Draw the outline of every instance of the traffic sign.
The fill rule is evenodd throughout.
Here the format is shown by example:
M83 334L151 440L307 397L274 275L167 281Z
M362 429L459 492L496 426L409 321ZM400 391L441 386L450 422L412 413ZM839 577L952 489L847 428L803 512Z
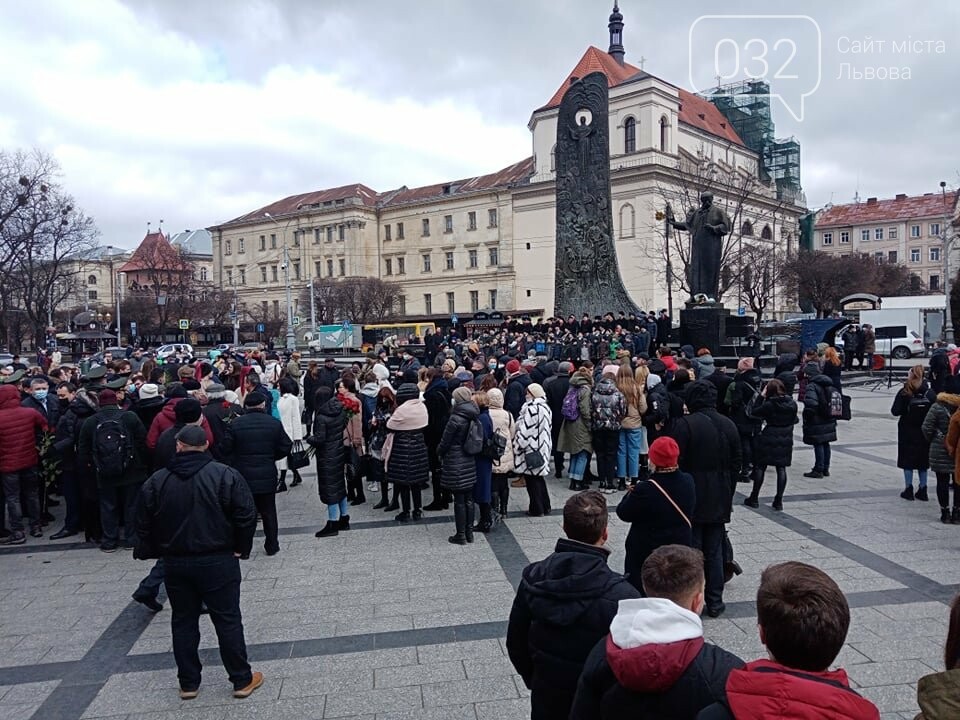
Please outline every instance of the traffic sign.
M456 325L458 322L458 318L457 314L452 314L451 319L452 324Z
M179 330L188 330L190 327L190 323L189 319L179 319Z
M135 321L131 321L130 324L130 331L131 335L136 336L137 334L137 322Z
M232 311L231 310L230 315L231 320L236 320L238 316L237 312L236 311Z
M298 316L293 316L292 320L292 324L294 327L298 327L301 323L301 318Z
M348 320L343 320L342 325L342 327L343 331L348 332L352 331L352 325L350 321Z
M264 333L265 331L265 324L263 323L258 323L256 326L256 331L259 333Z
M743 317L746 315L746 308L743 306L739 306L737 312L738 316Z

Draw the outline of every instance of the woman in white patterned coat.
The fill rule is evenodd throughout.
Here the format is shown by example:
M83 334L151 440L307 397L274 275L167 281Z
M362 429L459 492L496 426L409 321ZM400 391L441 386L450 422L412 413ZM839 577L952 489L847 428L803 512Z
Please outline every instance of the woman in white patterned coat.
M549 496L544 478L549 474L549 460L552 454L552 436L551 432L552 414L547 404L542 386L532 382L526 389L526 397L515 425L514 446L514 471L525 478L530 503L527 513L531 518L550 514L551 509ZM540 463L535 466L531 464L538 452Z

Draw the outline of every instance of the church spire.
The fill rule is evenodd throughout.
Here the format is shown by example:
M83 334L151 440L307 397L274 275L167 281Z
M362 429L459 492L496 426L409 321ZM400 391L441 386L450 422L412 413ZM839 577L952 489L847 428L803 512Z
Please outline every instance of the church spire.
M618 63L623 67L625 51L622 43L623 31L623 17L619 10L616 0L609 21L608 25L610 37L610 44L608 52Z

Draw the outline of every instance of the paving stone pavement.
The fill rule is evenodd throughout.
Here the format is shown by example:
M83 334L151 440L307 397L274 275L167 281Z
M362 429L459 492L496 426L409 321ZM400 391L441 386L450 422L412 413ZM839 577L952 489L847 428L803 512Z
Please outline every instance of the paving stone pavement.
M167 609L155 616L130 600L130 593L150 567L123 553L106 555L83 543L29 539L25 547L0 549L0 719L219 720L229 718L510 720L529 717L529 695L507 659L503 639L514 590L524 565L549 553L562 530L558 511L568 494L565 482L550 480L555 515L535 519L524 517L525 491L512 491L510 518L494 533L464 548L447 544L453 521L449 514L430 514L425 522L399 526L369 503L351 510L353 530L321 541L312 536L326 518L310 473L303 484L278 497L282 552L267 558L258 541L250 561L243 563L242 607L250 659L266 676L265 685L247 700L234 700L218 658L211 624L202 620L202 653L207 671L198 699L179 701ZM771 511L772 471L758 511L737 504L730 532L744 573L726 587L727 614L704 621L707 638L749 660L762 656L753 601L761 570L772 563L795 558L821 567L837 580L853 607L851 630L837 664L846 668L855 686L880 707L884 719L915 717L917 678L940 669L950 603L960 581L960 564L950 561L960 545L960 527L940 525L936 503L904 502L898 496L903 481L896 466L896 423L889 413L892 391L852 390L855 421L842 424L829 479L811 480L800 477L812 464L812 450L797 442L783 514ZM611 565L621 571L626 527L613 516L610 529Z

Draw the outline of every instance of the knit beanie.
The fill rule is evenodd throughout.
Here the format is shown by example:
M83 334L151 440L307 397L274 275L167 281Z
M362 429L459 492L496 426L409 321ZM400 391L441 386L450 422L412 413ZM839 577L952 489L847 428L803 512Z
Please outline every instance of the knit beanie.
M417 399L420 395L419 387L414 383L404 383L398 388L396 395L396 401L398 406L409 400Z
M519 372L521 368L520 362L515 359L511 359L506 365L506 370L508 374L513 374Z
M199 401L193 398L186 398L179 401L174 408L175 417L177 421L185 424L197 422L201 416L201 406Z
M454 390L452 396L454 405L462 404L471 401L472 397L472 393L470 389L462 386Z
M653 441L649 448L649 460L656 468L671 468L678 466L679 452L679 448L676 442L673 438L666 436L662 436Z
M741 373L754 368L754 357L742 357L738 362L737 366L737 370Z

